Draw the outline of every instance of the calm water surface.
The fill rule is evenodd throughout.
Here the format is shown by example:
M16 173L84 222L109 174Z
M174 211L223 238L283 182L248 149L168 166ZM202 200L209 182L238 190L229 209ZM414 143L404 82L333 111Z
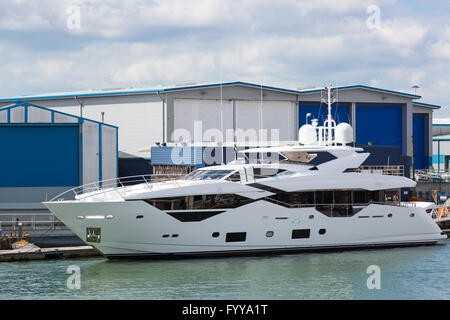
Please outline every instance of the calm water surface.
M434 246L325 253L315 253L259 257L154 261L111 261L101 258L0 263L0 299L450 299L450 241L448 240ZM366 283L368 276L366 270L369 265L378 265L381 270L381 290L368 290ZM81 271L81 290L68 290L66 283L70 275L66 272L67 266L78 265Z

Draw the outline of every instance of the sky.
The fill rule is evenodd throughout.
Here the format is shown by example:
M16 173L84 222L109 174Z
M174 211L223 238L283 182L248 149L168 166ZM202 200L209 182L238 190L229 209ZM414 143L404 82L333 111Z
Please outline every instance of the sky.
M291 89L310 87L321 87L330 83L337 86L360 84L413 93L412 85L418 85L417 94L423 96L421 101L443 106L434 116L450 119L450 0L314 0L155 0L151 1L137 0L0 0L0 97L11 97L52 92L62 92L106 88L156 87L187 83L209 83L233 81L244 81Z

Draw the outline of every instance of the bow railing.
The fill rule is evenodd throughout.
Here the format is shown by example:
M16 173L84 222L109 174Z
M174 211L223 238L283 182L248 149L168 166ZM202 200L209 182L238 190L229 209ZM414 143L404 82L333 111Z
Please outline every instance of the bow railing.
M152 189L152 184L159 182L175 181L180 179L184 175L164 174L157 174L153 175L140 175L116 178L93 182L69 189L51 199L50 202L56 201L73 200L83 198L83 195L97 195L108 192L118 192L120 195L121 189L135 185L140 185L150 190Z

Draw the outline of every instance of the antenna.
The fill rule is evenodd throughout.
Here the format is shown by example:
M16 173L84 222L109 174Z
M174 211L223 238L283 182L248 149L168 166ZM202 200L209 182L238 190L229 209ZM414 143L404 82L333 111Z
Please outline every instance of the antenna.
M261 137L263 126L263 86L262 81L261 79L260 86L260 102L261 100L260 107L260 126L258 136L258 138L259 142Z

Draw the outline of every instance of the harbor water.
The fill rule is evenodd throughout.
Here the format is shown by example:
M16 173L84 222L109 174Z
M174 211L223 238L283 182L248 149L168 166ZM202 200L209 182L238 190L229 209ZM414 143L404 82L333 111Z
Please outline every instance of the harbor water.
M1 263L0 271L0 299L447 299L450 299L450 240L445 240L436 245L402 248L315 253L256 257L172 260L109 261L103 258L75 259ZM379 267L380 289L369 289L367 283L373 272L367 273L369 265ZM70 271L79 268L79 289L73 287L70 277L77 274Z

